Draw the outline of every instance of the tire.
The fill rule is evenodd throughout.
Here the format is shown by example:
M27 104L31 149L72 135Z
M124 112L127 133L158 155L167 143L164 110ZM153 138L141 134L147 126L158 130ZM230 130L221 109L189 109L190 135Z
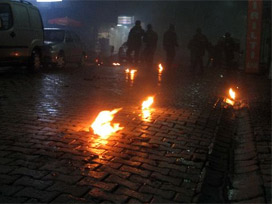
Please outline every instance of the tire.
M41 55L38 49L34 49L32 52L30 59L30 61L29 65L30 71L37 72L40 70L41 66Z
M57 60L56 67L61 69L65 68L66 64L65 56L63 52L62 52L60 53L59 54Z

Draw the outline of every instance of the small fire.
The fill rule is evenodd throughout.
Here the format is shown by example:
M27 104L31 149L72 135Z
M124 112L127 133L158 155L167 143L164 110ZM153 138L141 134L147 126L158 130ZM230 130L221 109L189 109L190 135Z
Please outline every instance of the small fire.
M163 69L163 68L162 64L157 65L159 66L159 70L158 68L159 73L162 73Z
M231 98L231 99L235 100L235 97L236 93L234 92L232 88L229 89L229 94Z
M152 105L154 101L154 97L148 97L148 99L142 103L142 110L147 109L149 109L151 105Z
M225 101L228 105L229 104L233 106L234 105L234 101L228 98L226 98Z
M123 108L118 108L120 109L115 109L111 111L108 111L108 110L100 112L93 123L92 122L91 128L93 129L94 133L100 136L104 139L106 139L112 134L118 131L118 130L122 130L124 128L119 126L121 124L117 123L114 123L112 126L111 122L113 119L115 114L121 110Z
M234 106L235 102L236 95L235 90L234 92L232 88L230 88L229 91L229 97L231 98L228 98L228 97L224 99L224 102L232 106Z
M146 121L149 121L149 118L151 114L150 108L154 101L154 97L150 96L152 97L148 97L147 100L145 100L142 104L142 119Z

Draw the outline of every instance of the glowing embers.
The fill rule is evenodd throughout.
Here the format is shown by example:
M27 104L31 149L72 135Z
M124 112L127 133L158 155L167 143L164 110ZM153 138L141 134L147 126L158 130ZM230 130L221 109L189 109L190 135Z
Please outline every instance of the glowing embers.
M228 95L229 93L229 97L226 97L224 100L224 102L232 106L235 104L235 99L236 95L235 90L234 92L232 88L230 88L229 91Z
M123 108L118 108L120 109L115 109L111 111L108 111L108 110L100 112L93 123L92 123L91 127L93 130L94 134L101 136L101 138L106 139L112 134L118 131L123 129L123 127L118 126L120 125L119 123L115 123L111 124L111 122L113 119L115 114L121 110Z
M150 108L151 106L154 102L154 98L155 97L151 96L146 99L148 100L143 101L142 106L142 119L145 121L150 121L151 112L151 108Z

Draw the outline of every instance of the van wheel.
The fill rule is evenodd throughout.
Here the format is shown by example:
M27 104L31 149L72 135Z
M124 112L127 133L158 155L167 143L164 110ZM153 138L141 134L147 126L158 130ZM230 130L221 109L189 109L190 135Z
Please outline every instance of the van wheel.
M65 56L63 52L59 53L59 54L57 58L57 60L56 67L59 68L65 68L66 63L65 58Z
M86 61L86 57L85 54L82 54L80 60L78 64L79 67L81 67L85 66Z
M30 62L30 70L36 72L40 70L41 64L41 57L40 52L36 49L34 50L33 50L31 55Z

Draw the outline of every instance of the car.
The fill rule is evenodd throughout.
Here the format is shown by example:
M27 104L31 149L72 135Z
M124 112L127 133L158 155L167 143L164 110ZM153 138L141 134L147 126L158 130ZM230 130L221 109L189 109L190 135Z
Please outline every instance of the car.
M83 66L85 62L87 57L84 44L81 41L78 35L74 32L70 30L63 29L57 28L45 28L44 31L44 42L45 46L44 51L44 60L45 64L51 64L59 68L63 68L65 67L67 63L76 63L80 66Z
M30 3L26 1L20 0L16 1L8 0L1 0L0 3L0 66L4 66L17 64L22 65L27 65L31 69L36 71L40 68L41 64L42 54L43 40L43 24L41 16L38 8L34 6Z

